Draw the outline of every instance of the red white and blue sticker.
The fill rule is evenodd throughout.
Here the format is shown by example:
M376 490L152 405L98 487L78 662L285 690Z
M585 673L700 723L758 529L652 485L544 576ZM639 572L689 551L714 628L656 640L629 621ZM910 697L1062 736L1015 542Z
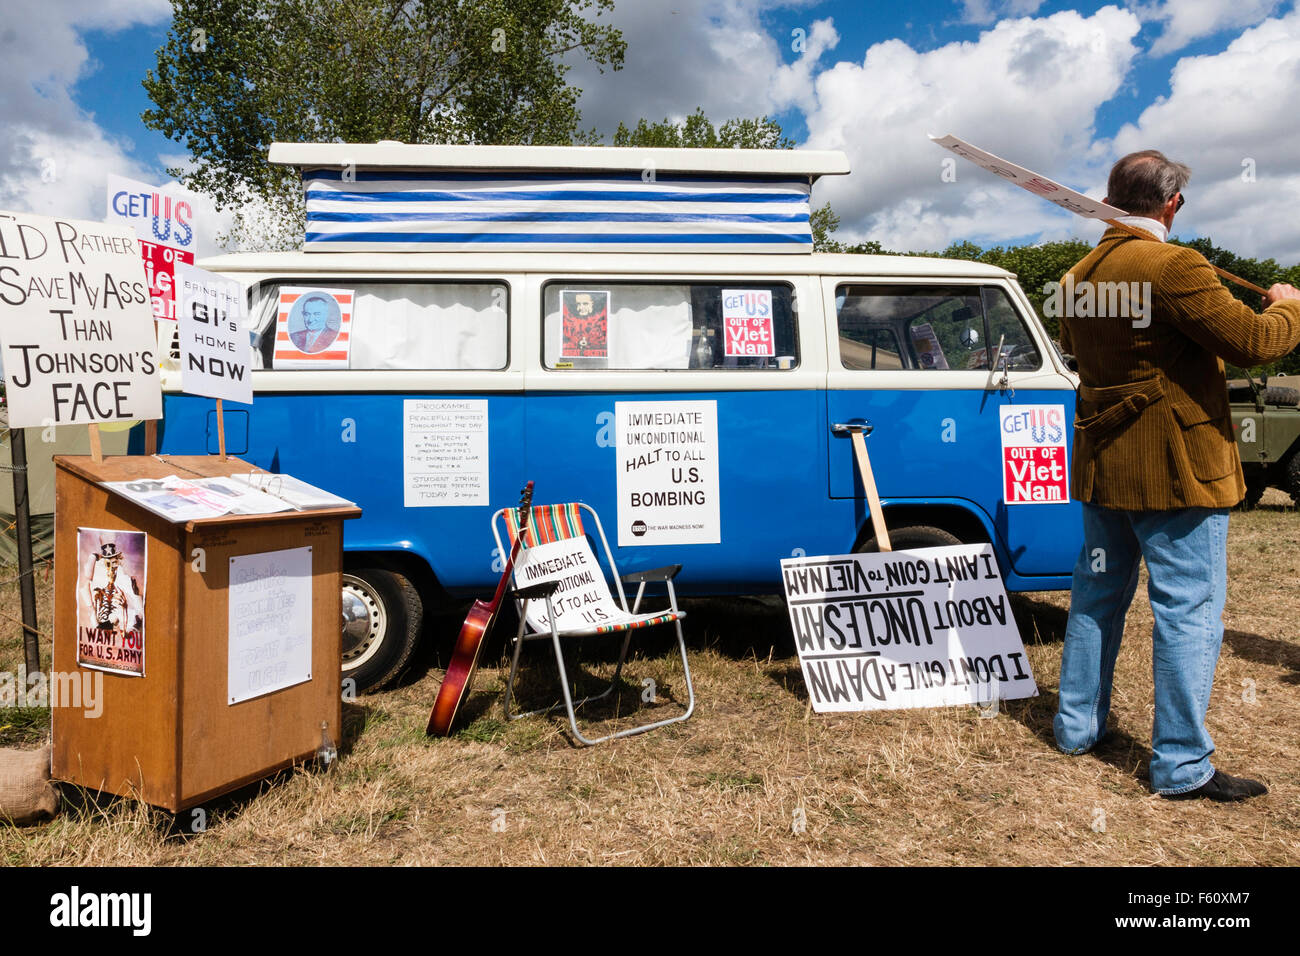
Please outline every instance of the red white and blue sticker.
M1069 474L1067 440L1071 432L1064 405L1005 405L1000 408L1000 424L1002 455L1003 501L1007 504L1061 504L1069 502Z

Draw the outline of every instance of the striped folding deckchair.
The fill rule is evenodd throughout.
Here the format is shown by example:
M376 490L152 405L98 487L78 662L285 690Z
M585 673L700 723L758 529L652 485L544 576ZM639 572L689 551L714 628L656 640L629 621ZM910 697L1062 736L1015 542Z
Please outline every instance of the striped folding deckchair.
M514 568L515 598L520 624L513 643L512 662L504 699L505 716L511 720L565 708L576 741L583 746L643 732L690 718L694 708L694 695L681 623L686 614L677 608L673 580L682 567L678 565L620 575L596 511L584 503L534 505L522 534L523 548ZM682 663L687 699L684 712L590 739L579 730L576 707L610 696L619 682L633 631L667 624L674 625ZM620 633L624 636L614 675L605 690L574 701L563 651L564 639ZM511 712L522 647L527 640L550 639L559 673L563 702L529 712ZM507 553L520 533L518 508L505 508L492 515L492 530L500 553ZM666 585L668 608L644 614L639 610L648 585L659 581ZM612 592L600 563L592 549L592 537L599 540L610 576L619 585ZM624 584L638 585L629 609ZM593 537L584 528L584 510L590 516L587 525L596 529Z

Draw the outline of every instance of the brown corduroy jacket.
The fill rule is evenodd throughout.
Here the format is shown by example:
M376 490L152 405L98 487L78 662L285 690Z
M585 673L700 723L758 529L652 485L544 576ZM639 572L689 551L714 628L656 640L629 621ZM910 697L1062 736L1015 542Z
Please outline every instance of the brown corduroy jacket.
M1189 507L1228 508L1243 499L1245 486L1230 419L1223 359L1247 368L1288 354L1300 340L1300 301L1281 300L1259 315L1231 296L1202 255L1185 247L1129 235L1112 227L1063 280L1059 298L1062 349L1077 358L1080 379L1073 447L1072 480L1075 498L1111 509L1165 510Z

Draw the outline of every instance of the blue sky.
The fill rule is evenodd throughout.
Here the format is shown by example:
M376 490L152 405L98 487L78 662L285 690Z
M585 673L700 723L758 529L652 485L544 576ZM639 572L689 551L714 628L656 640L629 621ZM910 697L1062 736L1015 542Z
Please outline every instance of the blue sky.
M895 249L937 249L962 238L986 244L1096 236L1097 228L969 167L952 183L939 182L940 152L924 136L951 132L1100 197L1110 162L1127 151L1155 146L1193 166L1187 206L1174 227L1179 236L1205 235L1243 254L1300 263L1300 217L1276 215L1300 200L1300 130L1291 109L1300 98L1300 17L1293 2L1274 0L1149 0L1096 4L1007 0L924 0L908 3L856 3L838 0L620 0L611 18L628 41L626 69L604 75L577 61L570 78L583 89L583 121L608 137L619 120L682 118L700 105L715 122L733 116L773 115L801 145L845 150L854 173L819 182L814 199L831 201L842 219L841 238L874 238ZM0 71L6 91L0 118L10 133L0 167L0 208L101 218L106 172L162 183L166 166L185 163L184 148L143 127L138 115L150 105L140 83L171 20L167 0L17 0L22 11L0 35Z

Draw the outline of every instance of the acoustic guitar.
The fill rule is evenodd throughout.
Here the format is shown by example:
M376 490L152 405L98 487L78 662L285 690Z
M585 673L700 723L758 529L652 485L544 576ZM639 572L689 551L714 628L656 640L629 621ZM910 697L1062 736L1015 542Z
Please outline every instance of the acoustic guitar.
M469 612L459 633L452 658L432 709L426 728L426 735L446 736L450 731L462 703L469 693L481 649L493 626L508 585L529 519L534 482L529 480L522 492L519 514L519 531L505 564L504 571L491 602L476 600Z

